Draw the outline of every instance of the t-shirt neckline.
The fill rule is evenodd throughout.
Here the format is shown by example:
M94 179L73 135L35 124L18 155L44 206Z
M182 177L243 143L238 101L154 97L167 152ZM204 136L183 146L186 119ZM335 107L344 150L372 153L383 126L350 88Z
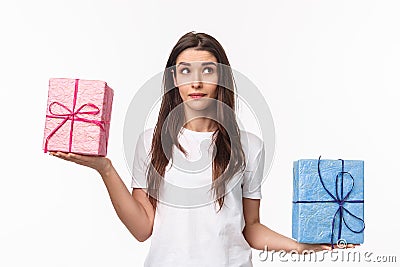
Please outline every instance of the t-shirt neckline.
M189 128L182 127L181 130L183 129L183 132L186 132L191 134L202 135L211 135L216 131L206 132L201 132L188 129Z

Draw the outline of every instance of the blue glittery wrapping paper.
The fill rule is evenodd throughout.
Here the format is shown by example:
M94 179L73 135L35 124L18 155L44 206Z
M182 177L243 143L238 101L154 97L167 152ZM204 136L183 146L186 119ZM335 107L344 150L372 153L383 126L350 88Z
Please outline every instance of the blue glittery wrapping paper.
M354 216L345 211L343 211L343 218L341 223L340 220L339 204L329 194L324 188L320 180L318 172L318 159L302 159L294 162L293 169L293 198L292 221L292 237L302 243L331 243L336 244L339 238L340 227L341 233L340 239L345 240L349 244L360 244L364 242L364 222L353 217L356 216L364 221L364 203L354 203L344 202L343 207L352 213ZM364 161L360 160L344 160L343 171L350 173L354 180L354 185L352 189L352 180L349 174L344 174L341 177L342 165L342 160L320 160L320 171L321 177L326 189L335 197L340 200L351 190L345 201L364 201ZM311 203L296 203L296 201L310 201ZM354 231L362 231L359 233L353 233L346 225L346 224ZM332 223L334 223L333 236L332 233ZM318 203L312 203L314 201L323 201ZM337 175L339 175L339 179L337 182ZM343 188L343 196L341 191Z

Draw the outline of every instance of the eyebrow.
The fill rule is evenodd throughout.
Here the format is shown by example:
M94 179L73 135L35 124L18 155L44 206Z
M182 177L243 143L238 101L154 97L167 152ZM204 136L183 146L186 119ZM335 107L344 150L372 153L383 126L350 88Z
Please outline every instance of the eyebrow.
M212 65L216 66L216 63L214 62L204 62L200 65L204 66L207 65ZM181 62L177 65L179 66L182 65L191 66L191 64L186 62Z

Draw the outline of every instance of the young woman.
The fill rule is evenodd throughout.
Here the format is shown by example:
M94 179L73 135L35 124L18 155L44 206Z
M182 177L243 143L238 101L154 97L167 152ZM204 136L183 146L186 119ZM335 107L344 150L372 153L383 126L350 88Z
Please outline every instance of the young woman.
M135 238L142 242L152 236L151 247L144 266L252 266L251 248L259 250L280 250L302 252L306 250L318 251L331 249L329 244L324 245L299 243L272 230L260 223L259 212L261 193L262 166L264 158L264 150L263 143L256 135L240 130L235 119L235 93L232 89L234 84L229 62L224 50L218 41L211 36L203 33L190 32L181 37L170 54L164 74L164 93L156 126L143 132L137 143L133 168L132 193L130 193L114 168L111 161L107 157L85 156L71 153L51 152L52 155L98 170L105 184L116 212L121 220ZM191 168L199 157L207 164L199 164L204 168L195 172ZM209 189L197 195L193 188ZM251 182L260 185L252 191Z

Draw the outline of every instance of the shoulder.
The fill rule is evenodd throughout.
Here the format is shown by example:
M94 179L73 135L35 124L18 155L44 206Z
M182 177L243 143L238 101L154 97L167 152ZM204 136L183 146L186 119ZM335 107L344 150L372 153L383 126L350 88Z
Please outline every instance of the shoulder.
M150 139L151 142L151 140L153 135L154 129L154 127L150 128L148 128L143 131L140 135L140 137L141 139L146 141Z
M151 148L153 135L154 129L154 127L150 128L148 128L141 132L138 138L137 144L138 142L138 147L144 148L146 152L149 152Z
M253 152L257 152L261 150L263 147L264 143L262 139L260 137L255 134L244 130L240 130L240 136L242 147L245 153L249 151Z

